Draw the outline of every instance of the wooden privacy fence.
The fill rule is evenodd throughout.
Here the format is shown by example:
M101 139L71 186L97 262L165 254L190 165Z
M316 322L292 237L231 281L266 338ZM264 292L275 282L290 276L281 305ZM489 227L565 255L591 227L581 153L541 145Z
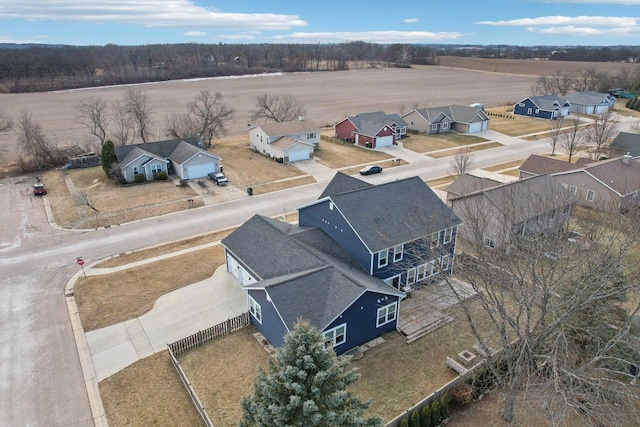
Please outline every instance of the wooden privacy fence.
M168 344L168 351L170 359L179 376L204 422L205 426L210 427L214 427L212 422L202 404L176 357L178 355L221 336L246 326L250 323L249 316L249 312L245 313L214 326L172 343Z
M248 325L250 322L249 317L249 313L245 311L245 313L202 331L201 331L170 344L168 346L176 356L185 352L191 349L221 336Z

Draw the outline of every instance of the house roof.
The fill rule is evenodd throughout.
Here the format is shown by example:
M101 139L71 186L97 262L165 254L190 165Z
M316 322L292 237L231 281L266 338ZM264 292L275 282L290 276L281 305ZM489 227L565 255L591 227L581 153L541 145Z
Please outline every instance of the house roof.
M279 264L279 268L284 274L273 276L246 286L245 289L265 289L290 331L299 318L305 318L322 331L327 326L365 292L372 291L403 297L401 292L385 283L380 279L370 276L338 245L319 227L299 227L257 215L223 240L223 244L254 270L252 263L257 260L242 258L233 248L238 245L251 247L251 251L259 256L270 258L269 262ZM247 245L229 238L244 227L246 232L235 236L247 240ZM288 257L293 252L299 257L292 259Z
M636 157L640 156L640 134L624 132L620 132L610 144L610 146L623 154L629 153L631 156Z
M290 224L258 215L254 216L222 240L223 245L246 264L257 278L262 280L314 269L326 265L324 261L312 253L306 250L297 242L289 237L292 226Z
M201 143L197 137L189 138L161 141L120 146L115 147L117 161L122 165L126 165L142 154L146 154L158 158L170 159L180 164L192 157L198 153L203 153L215 158L220 159L220 158L199 147Z
M536 105L542 110L549 111L554 111L556 108L564 106L566 104L570 104L567 100L556 95L546 95L542 96L532 96L525 99L528 99Z
M371 252L376 252L403 243L410 242L435 232L458 224L462 222L418 176L378 185L362 188L329 196L338 209Z
M408 127L408 124L397 114L387 114L382 111L374 112L360 113L354 116L348 118L358 130L368 135L372 135L373 129L378 128L373 135L375 135L384 125L389 126L396 125L400 127Z
M479 177L468 173L464 173L453 182L453 183L449 185L446 191L449 193L456 195L463 195L482 190L484 190L498 186L502 184L502 182L484 177Z
M468 124L474 122L474 119L478 118L482 121L488 121L489 119L487 115L480 108L458 105L451 105L449 106L435 107L419 109L415 110L430 123L434 123L441 115L448 117L452 122Z
M536 155L531 155L519 166L519 171L537 175L552 174L578 169L584 164L584 159L580 165L544 156ZM594 161L587 159L588 164Z
M276 141L269 144L274 147L278 148L282 150L286 150L298 144L301 144L313 147L313 144L308 142L289 137L283 137L278 139Z
M575 202L575 197L557 181L547 174L530 178L516 181L484 190L481 190L451 199L453 203L457 201L479 198L496 211L506 216L514 225L536 216ZM486 210L482 214L491 215Z
M566 100L573 104L588 105L597 105L602 103L606 103L610 104L616 100L608 94L591 91L582 91L580 92L576 92L565 95Z
M318 199L326 198L325 197L339 194L364 188L371 187L371 184L345 174L341 172L337 172Z
M321 129L314 122L304 119L306 120L294 120L282 122L269 122L257 125L255 126L261 128L269 137L284 136L301 133L312 132L317 132Z
M640 190L640 165L637 161L618 157L616 158L591 163L582 169L578 169L566 173L581 172L585 172L620 195L624 196L634 192Z

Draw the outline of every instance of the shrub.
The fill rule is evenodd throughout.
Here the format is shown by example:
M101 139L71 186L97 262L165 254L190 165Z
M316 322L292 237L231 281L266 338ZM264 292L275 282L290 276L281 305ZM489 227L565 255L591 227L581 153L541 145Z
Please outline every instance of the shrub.
M461 383L449 391L449 395L450 399L453 403L461 405L465 405L471 403L473 399L473 388L469 384L465 383Z
M410 419L409 426L412 427L421 427L420 424L420 416L418 412L419 411L414 411L411 416Z
M449 406L449 396L445 393L441 398L439 402L440 406L440 417L441 419L445 419L449 417L450 413Z
M185 179L180 179L178 186L181 187L187 187L188 185L187 181L183 180Z
M432 426L438 426L441 419L440 418L440 405L438 401L437 400L432 403L431 408L431 422Z
M400 424L400 427L409 427L409 425L406 419L403 419Z
M135 174L134 177L135 182L138 183L142 183L146 181L146 179L144 175L142 174Z
M153 173L154 180L167 180L168 177L167 176L166 172L162 171L158 172Z
M421 422L420 427L432 427L431 418L431 412L430 407L431 406L427 405L422 408L420 420Z

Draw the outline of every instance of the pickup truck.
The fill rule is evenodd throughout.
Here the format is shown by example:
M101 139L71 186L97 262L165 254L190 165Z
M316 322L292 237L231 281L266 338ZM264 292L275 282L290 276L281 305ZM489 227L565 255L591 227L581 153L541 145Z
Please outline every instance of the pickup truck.
M47 193L45 185L41 182L40 182L33 184L33 191L34 195L46 195Z
M228 180L223 173L219 172L213 172L208 174L208 177L213 180L216 184L217 185L223 185L221 186L227 185L229 181Z

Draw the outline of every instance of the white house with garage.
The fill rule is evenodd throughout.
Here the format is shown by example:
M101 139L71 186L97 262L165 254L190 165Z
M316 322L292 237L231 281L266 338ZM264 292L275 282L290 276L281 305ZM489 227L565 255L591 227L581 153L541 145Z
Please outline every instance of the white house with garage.
M319 145L320 139L320 127L300 116L298 120L294 120L285 122L273 122L255 125L249 127L249 136L252 149L269 157L280 163L291 163L312 158L315 150Z

